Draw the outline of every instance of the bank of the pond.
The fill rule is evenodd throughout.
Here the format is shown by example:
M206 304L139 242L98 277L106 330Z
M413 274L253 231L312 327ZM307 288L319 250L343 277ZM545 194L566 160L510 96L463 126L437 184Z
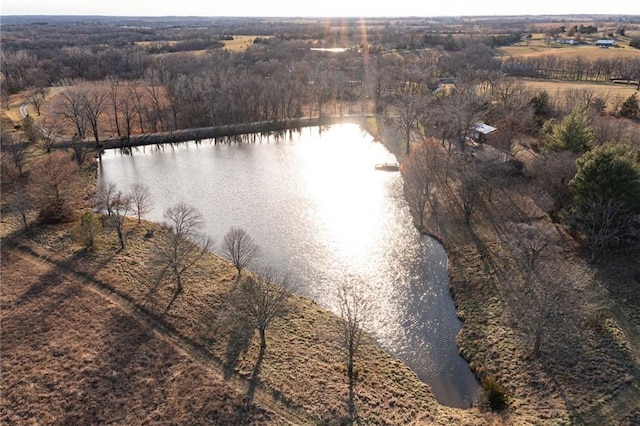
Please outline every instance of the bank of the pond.
M129 137L107 138L102 140L98 143L88 141L84 143L93 143L98 149L125 149L144 146L170 144L210 139L215 140L222 140L250 134L266 134L292 131L307 127L324 126L341 123L356 123L364 127L369 119L374 118L374 115L344 115L338 116L308 117L277 121L268 121L196 128L181 129L170 131L140 134L130 135ZM55 148L69 148L74 144L69 140L56 143Z

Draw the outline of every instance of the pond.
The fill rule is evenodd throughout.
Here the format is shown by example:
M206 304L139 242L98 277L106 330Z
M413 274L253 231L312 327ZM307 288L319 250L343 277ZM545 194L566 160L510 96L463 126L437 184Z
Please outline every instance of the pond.
M374 164L397 161L391 153L356 124L340 124L325 128L311 127L281 136L253 136L243 143L188 142L180 144L138 148L127 154L111 149L101 156L98 183L114 182L122 190L139 181L152 190L155 206L146 219L161 222L166 207L181 201L194 205L205 216L208 234L219 243L212 251L219 253L223 235L233 226L243 228L260 245L262 262L287 273L297 282L299 293L337 313L336 289L343 282L358 279L373 306L369 330L383 348L413 369L423 381L429 384L440 404L458 407L469 407L480 386L465 360L458 353L454 338L461 326L448 290L447 259L445 251L438 242L417 232L404 199L401 173L375 170Z

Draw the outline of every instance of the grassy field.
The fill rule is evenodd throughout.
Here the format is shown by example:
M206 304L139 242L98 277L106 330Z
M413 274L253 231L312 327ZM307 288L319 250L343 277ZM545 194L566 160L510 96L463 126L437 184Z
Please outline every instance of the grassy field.
M636 89L637 84L622 84L603 82L585 82L536 79L523 78L519 80L527 87L537 91L545 90L553 100L555 97L562 104L569 94L585 91L590 92L605 99L609 110L616 109L629 97L638 92Z
M505 59L511 57L534 57L546 55L559 56L570 59L579 56L592 61L599 59L614 59L621 56L627 56L640 57L640 49L634 49L628 45L634 32L632 28L626 36L615 36L616 47L610 48L600 48L594 45L595 41L600 38L608 38L608 37L597 35L582 36L582 41L587 44L581 44L571 45L548 41L548 36L543 33L532 33L532 38L527 42L523 41L512 46L501 47L497 49L499 53ZM574 25L598 25L591 23L568 23L564 22L555 24L546 24L551 28L556 28L561 25L568 28ZM618 28L614 26L608 32L614 32ZM574 38L563 35L561 36L565 38Z
M232 52L242 52L249 48L253 43L253 42L257 36L249 35L236 35L233 40L227 40L223 41L226 49Z
M549 55L558 56L569 59L580 56L586 59L593 61L600 59L614 59L621 56L625 56L640 57L640 49L635 49L628 46L623 46L615 48L601 48L591 45L579 45L573 46L554 43L546 45L542 42L538 43L532 42L529 46L523 45L503 47L499 49L504 59L510 57L533 57Z
M2 364L3 378L1 386L2 406L0 417L3 424L161 424L166 423L191 424L232 423L261 424L287 424L278 415L263 409L243 407L242 394L216 370L199 363L121 306L116 299L111 299L88 285L86 280L62 267L16 250L9 249L2 244Z

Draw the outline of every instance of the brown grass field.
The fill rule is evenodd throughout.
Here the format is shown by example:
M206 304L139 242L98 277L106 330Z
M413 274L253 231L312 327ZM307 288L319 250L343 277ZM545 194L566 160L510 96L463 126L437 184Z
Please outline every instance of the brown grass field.
M554 80L521 78L520 81L527 87L536 91L546 91L552 100L554 97L561 106L567 97L575 93L586 91L592 93L605 99L607 104L607 108L612 112L619 109L620 105L628 98L639 91L636 90L638 84L622 84L603 82L593 82L581 81L583 82Z
M263 409L243 407L242 395L216 371L198 362L121 306L116 299L111 299L88 285L85 280L64 268L2 245L2 254L2 407L0 415L3 424L209 424L214 423L279 424L277 416Z
M628 46L623 46L616 48L601 48L590 45L585 46L581 45L576 46L552 44L548 46L533 43L528 46L521 45L517 46L504 47L499 49L504 58L509 57L533 57L549 55L558 56L569 59L580 56L586 59L593 61L599 59L613 59L623 56L627 56L640 57L640 49L635 49Z
M226 49L232 52L242 52L249 48L253 43L253 42L257 36L251 35L236 35L233 40L223 41Z
M253 35L235 35L233 40L221 40L225 47L224 48L232 52L242 52L251 46L253 42L257 36ZM140 42L136 42L136 45L145 46L149 46L154 45L161 42L159 41L144 41ZM165 40L161 43L168 43L172 45L178 42L174 40ZM200 53L205 51L194 51L191 53Z

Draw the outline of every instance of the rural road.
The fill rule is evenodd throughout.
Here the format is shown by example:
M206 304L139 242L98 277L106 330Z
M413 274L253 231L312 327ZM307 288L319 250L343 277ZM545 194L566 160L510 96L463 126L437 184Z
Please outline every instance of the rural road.
M19 112L22 119L25 119L28 115L28 107L30 103L31 102L26 101L22 103L19 109Z

